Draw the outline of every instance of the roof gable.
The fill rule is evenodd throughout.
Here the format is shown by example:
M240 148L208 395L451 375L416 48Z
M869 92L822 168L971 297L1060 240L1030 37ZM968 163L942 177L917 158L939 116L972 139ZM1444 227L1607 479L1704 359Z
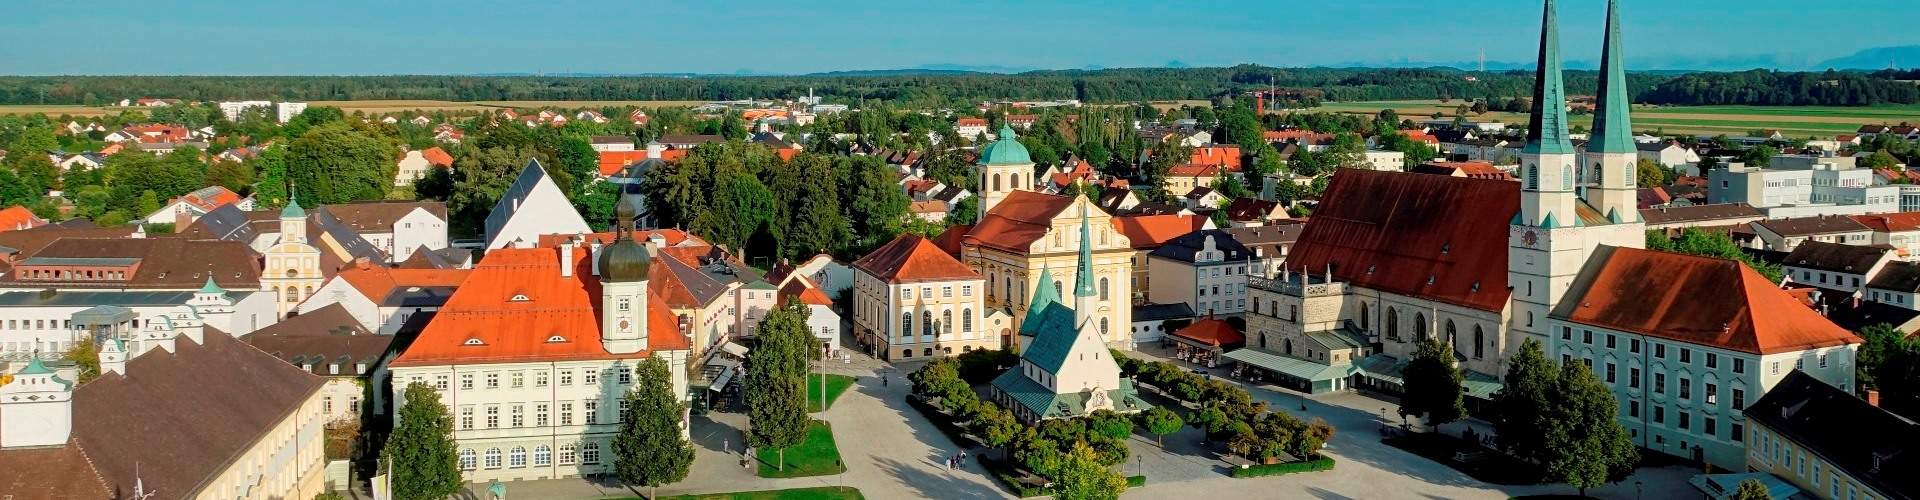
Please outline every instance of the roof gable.
M1288 256L1288 267L1320 273L1331 267L1335 278L1363 287L1489 311L1504 311L1511 293L1507 288L1509 220L1519 209L1519 183L1504 181L1344 169L1335 175L1323 199Z
M1767 354L1858 343L1861 339L1827 320L1754 271L1736 261L1657 251L1602 246L1592 257L1552 316L1578 323L1741 352ZM1716 293L1701 294L1698 290L1720 290Z
M852 267L892 283L903 283L929 281L969 280L981 280L982 276L941 249L930 240L915 234L907 233L898 237L853 263Z

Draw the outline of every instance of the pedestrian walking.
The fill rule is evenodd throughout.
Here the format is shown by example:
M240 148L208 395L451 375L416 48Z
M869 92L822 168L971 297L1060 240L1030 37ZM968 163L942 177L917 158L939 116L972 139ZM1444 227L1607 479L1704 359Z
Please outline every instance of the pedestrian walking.
M964 468L967 456L964 450L959 453L959 466Z
M887 386L888 384L888 379L884 374L882 377L883 387Z

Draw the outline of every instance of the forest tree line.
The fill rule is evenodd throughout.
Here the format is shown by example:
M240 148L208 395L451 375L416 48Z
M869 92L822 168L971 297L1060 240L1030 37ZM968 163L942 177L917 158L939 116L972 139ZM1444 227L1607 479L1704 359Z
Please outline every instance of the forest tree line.
M363 100L525 101L530 100L714 100L798 98L812 91L832 102L884 100L899 106L950 106L989 100L1039 100L1076 99L1089 103L1209 99L1272 88L1319 91L1316 100L1341 101L1508 98L1530 96L1533 71L1471 72L1454 69L1273 68L1254 64L1220 68L1137 68L1043 71L1021 73L833 74L783 76L633 76L611 77L525 76L17 76L0 77L0 104L43 105L107 105L123 99L146 97L203 100L259 99L308 101ZM1674 76L1657 73L1628 73L1629 87L1640 90L1637 100L1657 104L1856 105L1920 102L1920 92L1913 83L1900 81L1907 71L1805 73L1756 70L1744 72L1701 72ZM1567 71L1568 93L1592 95L1597 89L1597 71Z

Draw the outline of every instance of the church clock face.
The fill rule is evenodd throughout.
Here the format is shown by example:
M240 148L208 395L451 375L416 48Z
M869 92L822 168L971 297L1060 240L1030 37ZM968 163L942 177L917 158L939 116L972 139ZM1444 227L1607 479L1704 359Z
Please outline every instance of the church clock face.
M1522 234L1522 242L1529 247L1537 247L1539 240L1539 236L1537 232L1533 230L1528 230Z
M617 325L618 331L624 332L631 331L632 326L630 320L626 318L623 318L618 321Z

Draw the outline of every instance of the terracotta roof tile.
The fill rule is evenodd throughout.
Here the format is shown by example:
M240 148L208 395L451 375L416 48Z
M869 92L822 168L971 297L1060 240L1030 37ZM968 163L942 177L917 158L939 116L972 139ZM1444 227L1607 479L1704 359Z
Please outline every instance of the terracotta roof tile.
M591 272L593 263L588 249L572 249L574 276L562 278L559 259L563 248L506 248L490 251L417 339L391 365L408 366L574 360L641 358L647 354L616 355L603 350L599 328L600 284ZM658 294L648 294L648 351L685 350L690 344L672 312ZM565 341L548 341L557 334Z
M1337 279L1363 287L1495 312L1505 310L1511 293L1507 288L1509 221L1519 210L1519 184L1512 182L1350 169L1336 174L1288 258L1288 267L1322 274L1330 264Z
M0 211L0 232L28 229L45 225L48 222L40 218L23 206L16 205Z
M931 240L935 246L950 255L958 258L962 251L962 243L967 234L976 226L972 224L952 225L943 232Z
M1072 197L1018 190L1011 192L979 221L963 238L964 243L989 247L1022 254L1026 253L1030 245L1045 235L1050 228L1054 218L1073 204Z
M1234 328L1224 320L1216 319L1210 316L1198 321L1173 333L1173 335L1209 345L1218 346L1244 345L1246 341L1244 334Z
M1597 250L1553 315L1573 322L1747 353L1768 354L1859 343L1861 339L1827 320L1751 269L1736 261L1664 252L1604 246ZM1697 293L1702 290L1716 290L1720 293Z
M983 279L979 274L933 244L930 240L915 234L908 233L898 237L853 263L852 267L891 283L906 283L930 281L969 280Z
M1161 214L1155 215L1121 216L1112 218L1112 224L1129 239L1132 248L1139 250L1152 250L1175 238L1203 228L1207 221L1205 217L1193 215Z
M422 150L422 156L433 165L441 167L451 167L453 164L453 160L449 153L440 147L436 146Z
M1920 212L1899 212L1868 215L1857 215L1849 217L1877 232L1899 232L1920 230Z
M378 303L395 290L417 287L459 287L473 272L469 269L421 269L389 268L381 265L359 264L340 270L333 279L342 280L357 290L368 299Z

